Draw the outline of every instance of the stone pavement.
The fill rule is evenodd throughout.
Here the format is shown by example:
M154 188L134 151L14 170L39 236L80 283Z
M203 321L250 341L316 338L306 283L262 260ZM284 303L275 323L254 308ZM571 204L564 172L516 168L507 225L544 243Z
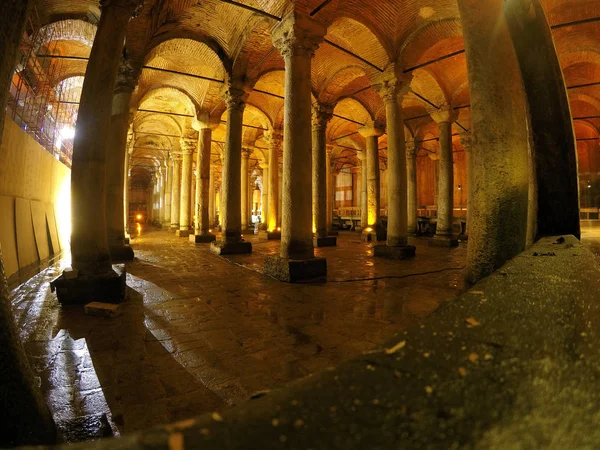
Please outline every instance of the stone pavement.
M370 350L396 333L432 313L442 302L456 297L462 290L461 278L466 248L449 249L429 248L426 240L416 240L417 258L407 261L373 260L370 247L354 233L341 233L338 248L317 249L318 255L328 257L329 282L322 284L289 285L271 279L260 274L263 256L277 252L279 242L260 241L252 235L254 253L225 259L211 254L207 246L197 245L164 231L150 231L133 240L137 260L128 265L128 284L132 289L121 316L112 319L85 315L82 308L62 308L48 289L48 283L69 262L65 260L52 266L12 292L14 308L28 354L42 382L42 387L63 434L69 439L70 424L87 417L97 424L94 436L106 434L106 424L98 422L98 415L105 412L113 429L126 433L220 409L248 398L251 394L270 389L338 364Z

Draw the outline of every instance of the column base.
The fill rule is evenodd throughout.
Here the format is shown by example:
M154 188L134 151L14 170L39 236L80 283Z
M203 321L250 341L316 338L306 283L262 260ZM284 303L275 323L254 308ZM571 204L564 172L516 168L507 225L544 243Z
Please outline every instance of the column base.
M451 235L439 235L435 234L433 238L428 241L429 247L449 247L449 248L458 246L458 239Z
M264 262L264 274L281 281L289 283L314 282L317 281L326 281L327 271L327 263L325 258L313 258L305 260L297 260L285 259L278 256L266 256Z
M337 238L334 236L330 236L326 237L317 237L313 238L313 245L318 248L321 247L333 247L337 245Z
M211 243L216 241L216 236L211 234L206 234L202 235L190 235L189 237L189 241L197 244L206 243Z
M270 231L272 232L266 231L260 231L258 235L260 239L261 238L265 238L267 240L281 240L281 232L279 231Z
M123 243L109 244L109 250L111 261L130 261L134 260L134 251L130 246L125 244L125 240L123 240Z
M373 247L374 251L374 256L377 257L388 258L386 259L402 260L407 259L415 257L416 253L416 247L410 245L400 246L377 245Z
M230 242L216 241L212 242L210 248L211 252L217 255L225 255L246 254L252 252L252 243L244 241L236 242Z
M364 242L379 242L387 240L387 234L386 230L382 229L372 230L374 229L369 227L362 230L361 239Z
M179 231L180 227L179 224L171 224L170 226L170 230L173 232L175 232Z
M182 229L178 230L175 233L177 237L186 238L187 238L190 236L191 232L190 230L180 230Z
M107 273L99 275L94 275L80 276L76 270L71 269L67 269L57 278L50 283L51 291L56 292L59 302L64 305L83 305L91 302L114 303L120 303L124 301L126 297L126 271L124 265L113 265L113 270Z

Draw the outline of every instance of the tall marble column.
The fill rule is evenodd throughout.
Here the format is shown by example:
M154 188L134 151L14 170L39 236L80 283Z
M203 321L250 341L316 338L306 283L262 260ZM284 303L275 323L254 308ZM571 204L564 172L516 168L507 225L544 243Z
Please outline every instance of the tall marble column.
M278 229L280 226L280 222L278 221L279 213L279 166L279 154L282 142L282 136L280 132L276 131L271 131L268 140L269 149L268 152L268 163L269 169L268 174L269 178L267 183L268 187L268 209L269 213L268 231L271 232L274 237L280 236Z
M159 196L160 208L159 216L157 219L157 224L162 227L166 207L165 204L166 191L167 177L167 169L166 164L161 162L160 169L159 167L160 173L160 198Z
M333 146L327 146L326 159L326 181L327 189L326 187L327 197L326 203L327 215L326 223L328 235L337 235L337 232L333 232L333 218L335 203L335 193L336 189L334 172L336 169L336 163L332 159L334 148Z
M265 273L283 281L294 282L310 279L326 277L327 267L325 258L314 258L312 225L311 190L312 167L311 160L312 145L311 132L311 60L326 32L325 27L308 17L294 10L272 29L273 44L283 56L285 63L284 129L282 217L282 239L279 257L266 257L265 262Z
M261 196L262 200L261 219L263 223L262 229L268 232L269 230L269 195L268 197L269 189L269 167L268 163L263 162L261 163L262 169L262 189Z
M132 94L139 76L139 71L134 70L128 60L122 60L118 70L115 92L113 99L111 120L106 153L106 175L107 235L111 261L124 261L133 260L134 253L131 247L125 243L124 200L125 163L128 157L127 150L127 139L130 119L129 108Z
M357 153L357 156L361 162L361 186L360 197L361 219L361 224L360 231L364 231L368 226L368 172L367 165L366 150Z
M431 116L438 125L439 129L439 152L440 156L439 163L438 194L438 214L437 219L436 234L430 241L430 245L449 247L458 246L458 240L453 235L452 227L453 219L453 197L454 187L453 164L452 129L452 124L456 119L456 112L449 106L444 106L439 110L431 113Z
M177 236L187 238L190 234L190 212L191 184L193 172L192 169L192 164L193 152L197 145L197 140L188 138L184 139L181 139L182 161L181 185L180 194L180 202L179 207L180 211L179 224L179 230L175 231Z
M465 241L468 240L469 230L469 224L471 217L472 210L473 186L472 181L473 171L473 167L471 154L472 144L471 132L465 132L460 135L460 140L465 152L466 172L467 188L467 210L466 225L464 235L460 236L461 240Z
M417 148L415 143L412 139L407 142L406 147L407 171L407 177L408 183L407 187L408 213L408 235L413 236L417 236L418 226L418 217L417 194L417 168L416 164Z
M190 236L190 241L197 243L209 243L215 241L216 237L208 231L212 228L210 207L211 207L210 201L211 193L212 192L214 207L214 176L212 172L210 164L211 160L212 128L201 128L199 133L196 178L196 187L195 214L196 218L194 235Z
M180 211L181 189L182 165L183 156L179 153L172 154L173 162L173 178L171 194L171 230L177 232L180 228Z
M329 105L317 105L313 110L312 135L313 140L312 145L312 207L314 234L313 242L315 247L323 247L334 246L338 243L336 237L329 237L327 223L327 180L330 169L327 163L327 156L326 133L327 125L333 114L333 106Z
M171 224L171 197L173 182L173 163L172 159L169 154L166 159L166 178L165 189L164 202L165 206L162 219L163 227L169 228Z
M209 180L208 201L208 219L209 233L211 232L210 230L215 226L216 214L216 200L215 177L215 166L211 165L210 168Z
M64 275L52 283L52 288L57 290L59 301L66 303L86 303L92 300L112 302L122 302L125 296L125 271L116 272L112 269L107 232L106 211L106 166L107 144L110 130L112 103L118 68L123 52L124 40L131 17L135 15L142 2L131 0L102 0L102 10L86 71L86 76L83 84L75 136L71 177L72 195L71 199L72 225L71 241L72 269L66 269Z
M225 146L224 150L222 188L223 192L222 219L222 240L211 243L211 251L219 255L230 254L250 253L252 249L251 243L243 240L242 235L241 206L241 176L242 154L242 119L248 94L244 89L243 85L233 82L229 82L223 86L222 95L227 105L227 126Z
M381 195L380 180L378 138L383 134L382 130L373 126L360 128L359 132L366 140L366 152L365 159L367 171L367 181L366 185L367 195L367 227L362 230L362 239L365 241L386 241L386 231L381 223L380 214Z
M242 152L241 169L240 173L241 179L241 218L242 232L247 232L250 219L248 214L249 210L248 198L249 186L249 158L252 150L247 149L243 149Z

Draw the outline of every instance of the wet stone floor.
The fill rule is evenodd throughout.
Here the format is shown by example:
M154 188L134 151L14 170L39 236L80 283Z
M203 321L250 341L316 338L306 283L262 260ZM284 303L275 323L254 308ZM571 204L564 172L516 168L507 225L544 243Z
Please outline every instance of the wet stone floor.
M127 265L128 299L122 306L122 314L114 319L85 315L82 307L61 307L47 284L70 262L64 258L12 291L13 306L25 348L64 439L71 441L110 434L126 433L224 408L249 398L254 394L325 369L372 349L399 330L430 315L442 302L451 300L461 293L466 244L455 249L429 248L426 239L414 239L418 257L408 261L374 260L370 245L361 242L357 233L341 232L336 248L316 249L316 254L328 258L328 283L288 285L262 275L263 256L278 253L279 242L265 242L252 235L253 254L224 258L211 254L207 246L194 244L165 231L151 230L132 240L137 259ZM82 437L73 432L83 423L88 435Z

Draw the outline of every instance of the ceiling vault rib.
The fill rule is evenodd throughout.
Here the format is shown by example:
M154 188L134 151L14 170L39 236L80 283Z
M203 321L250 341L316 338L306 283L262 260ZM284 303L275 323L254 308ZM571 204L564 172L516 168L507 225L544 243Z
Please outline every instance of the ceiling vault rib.
M312 17L319 13L322 9L326 7L332 0L324 0L321 4L316 7L309 15Z
M193 115L177 113L162 111L153 110L141 109L136 110L139 112L152 113L158 114L171 115L183 117L187 117L191 118L196 117Z
M255 13L269 18L273 20L280 21L283 19L260 9L247 5L230 0L219 0L220 2L236 6L250 11Z
M198 75L182 72L166 69L149 66L143 66L142 69L147 69L157 71L179 75L200 79L207 81L210 81L222 84L226 82L223 80L217 79L209 77Z
M570 22L565 23L561 24L559 24L549 27L552 29L558 29L571 26L575 26L585 24L591 23L595 22L600 21L600 17L593 17L595 18L591 18Z
M375 69L380 72L384 72L384 69L380 68L376 65L354 53L335 43L325 38L324 43L325 43L353 57Z

